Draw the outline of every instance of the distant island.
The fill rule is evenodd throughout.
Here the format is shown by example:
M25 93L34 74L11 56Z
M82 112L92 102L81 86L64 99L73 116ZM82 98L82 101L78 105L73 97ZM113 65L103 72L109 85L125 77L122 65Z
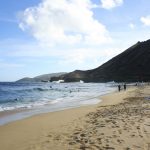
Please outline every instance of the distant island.
M32 78L24 78L16 82L43 82L63 80L66 82L78 82L81 80L85 82L109 82L113 81L118 82L135 82L142 81L146 82L150 81L150 40L149 40L142 42L138 42L134 45L127 49L125 51L111 59L102 65L94 69L90 70L83 71L81 70L76 70L72 72L68 73L63 72L43 75Z
M16 81L17 82L50 82L52 77L58 77L62 75L66 74L66 72L61 72L57 73L53 73L41 75L34 77L35 78L26 77Z

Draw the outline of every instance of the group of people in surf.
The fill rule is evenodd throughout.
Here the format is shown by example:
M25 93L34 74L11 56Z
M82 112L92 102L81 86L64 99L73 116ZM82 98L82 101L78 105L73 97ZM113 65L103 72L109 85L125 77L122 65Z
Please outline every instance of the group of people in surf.
M121 85L119 83L118 88L119 93L121 90ZM126 90L126 84L124 84L123 87L124 90Z

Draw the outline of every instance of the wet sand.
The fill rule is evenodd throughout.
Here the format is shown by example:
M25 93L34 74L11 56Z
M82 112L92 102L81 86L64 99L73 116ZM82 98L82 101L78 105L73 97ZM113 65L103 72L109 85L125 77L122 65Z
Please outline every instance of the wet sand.
M147 97L150 97L150 87L146 86L140 86L142 87L131 88L126 91L117 92L100 97L103 101L96 105L89 106L77 108L56 112L38 115L22 120L10 123L6 125L0 126L0 149L5 150L76 150L80 149L85 150L150 150L150 99Z

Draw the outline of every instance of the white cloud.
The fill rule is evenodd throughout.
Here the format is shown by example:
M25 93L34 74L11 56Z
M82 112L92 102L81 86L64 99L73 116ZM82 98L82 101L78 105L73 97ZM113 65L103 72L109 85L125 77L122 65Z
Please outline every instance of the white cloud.
M123 4L123 0L101 0L101 7L107 9L111 9L115 7L121 6Z
M93 17L93 13L92 9L94 4L89 0L54 0L56 1L50 0L44 0L37 6L28 8L23 12L19 14L20 22L19 27L24 31L28 31L34 37L41 42L45 44L54 46L58 44L64 44L62 45L69 44L98 44L107 43L112 40L111 39L107 30L105 26ZM118 0L113 3L116 5L120 4L119 0Z
M56 66L64 66L68 68L71 67L75 69L79 68L82 69L88 69L93 68L99 66L103 63L119 53L123 48L118 48L114 45L108 46L110 45L104 46L98 46L78 47L61 47L61 50L59 47L55 47L51 48L42 46L37 43L27 42L23 43L23 42L16 39L15 41L10 42L11 40L0 42L0 56L4 56L1 58L6 58L7 61L2 61L4 60L0 58L0 69L3 65L3 67L10 68L19 68L24 67L23 63L24 65L25 63L25 67L29 65L29 60L33 65L36 61L36 64L39 64L43 63L43 65L46 60L50 60L50 64L52 59L53 61L54 59ZM17 62L12 62L11 64L9 60L17 60ZM38 66L37 65L34 67L36 68ZM12 46L10 48L9 44L10 45ZM2 50L5 49L5 51Z
M25 66L24 64L20 64L12 62L8 62L8 60L6 60L3 58L4 59L0 58L0 68L3 68L1 69L6 68L4 69L9 68L21 68Z
M133 29L135 28L135 25L132 23L130 23L129 26L132 30Z
M146 26L150 26L150 16L145 16L147 17L141 17L140 19L142 23Z
M0 18L0 22L8 22L13 23L17 23L17 20L13 19L5 18Z
M11 63L5 62L0 62L0 68L6 68L4 69L8 68L12 68L10 69L15 68L21 68L25 66L24 64Z
M77 49L74 49L67 55L64 54L61 60L60 59L60 64L69 64L83 66L87 64L91 64L92 68L97 67L95 66L99 66L103 63L107 61L111 58L117 55L120 51L120 50L115 48L115 50L114 50L110 48L106 48L106 49L104 48L100 50L97 48L81 48ZM92 63L89 63L90 62Z

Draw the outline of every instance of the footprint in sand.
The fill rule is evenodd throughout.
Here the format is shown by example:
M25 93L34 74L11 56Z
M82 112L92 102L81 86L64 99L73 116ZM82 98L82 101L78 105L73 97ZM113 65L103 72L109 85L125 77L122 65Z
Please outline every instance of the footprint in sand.
M49 134L49 135L46 136L50 138L53 136Z
M131 148L127 147L126 146L125 150L131 150Z
M122 130L120 129L118 130L119 134L122 134Z
M146 143L144 147L144 150L150 150L150 143Z
M121 144L122 142L123 144L124 140L118 139L117 138L117 142Z

